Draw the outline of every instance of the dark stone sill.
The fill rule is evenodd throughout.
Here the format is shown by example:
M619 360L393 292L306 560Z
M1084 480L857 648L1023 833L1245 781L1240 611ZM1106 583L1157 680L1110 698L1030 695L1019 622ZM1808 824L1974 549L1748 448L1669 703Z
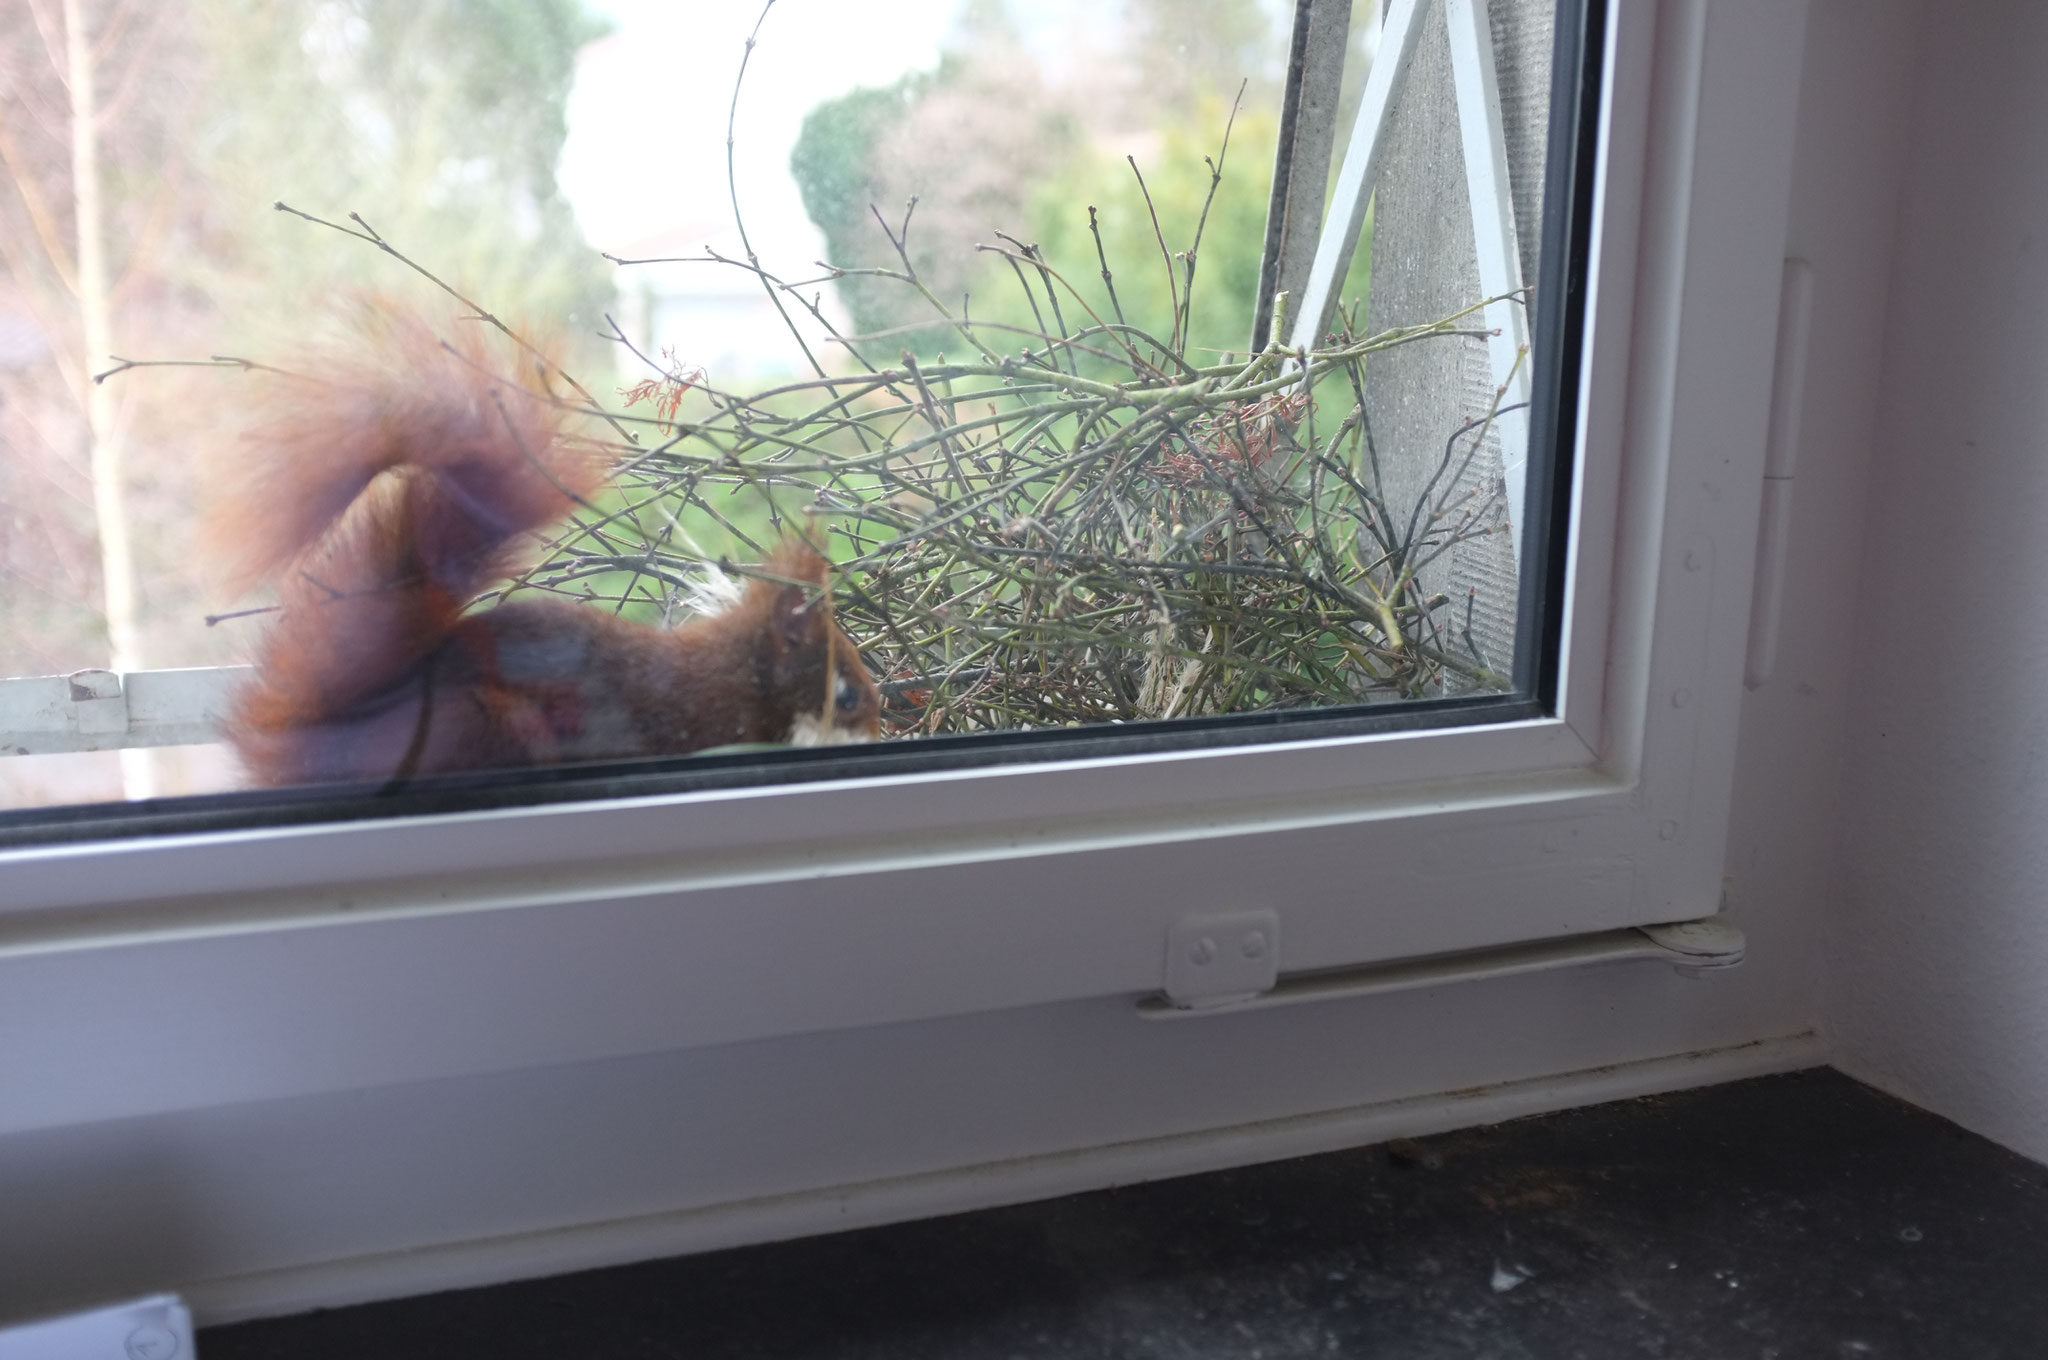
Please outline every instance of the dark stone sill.
M203 1360L633 1360L773 1357L777 1360L1007 1360L1011 1357L1195 1360L1199 1357L1577 1358L1904 1357L2035 1360L2048 1355L2048 1170L1826 1069L1581 1109L1473 1130L949 1218L210 1329L198 1338Z

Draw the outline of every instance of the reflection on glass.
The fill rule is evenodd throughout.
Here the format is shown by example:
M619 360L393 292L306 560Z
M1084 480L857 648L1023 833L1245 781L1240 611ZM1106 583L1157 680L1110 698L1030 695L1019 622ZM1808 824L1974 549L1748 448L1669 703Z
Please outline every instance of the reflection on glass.
M1510 471L1526 450L1526 352L1500 343L1534 276L1549 88L1550 7L1521 0L1494 3L1490 75L1512 186L1468 174L1455 42L1430 5L1389 119L1373 211L1317 345L1289 350L1286 315L1254 337L1294 7L1254 0L929 0L888 9L786 0L758 12L705 3L431 0L183 0L137 20L88 2L82 56L18 13L0 17L13 248L0 263L0 466L11 517L0 574L1 748L0 808L329 780L394 786L437 773L829 742L1090 726L1506 691L1519 639ZM1376 5L1356 4L1335 120L1347 129L1381 32ZM1509 208L1509 276L1474 234L1496 190Z

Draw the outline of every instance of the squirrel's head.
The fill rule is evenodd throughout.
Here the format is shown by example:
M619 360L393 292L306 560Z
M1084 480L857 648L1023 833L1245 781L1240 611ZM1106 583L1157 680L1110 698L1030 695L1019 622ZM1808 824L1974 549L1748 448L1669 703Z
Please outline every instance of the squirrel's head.
M747 605L766 621L759 640L763 684L792 715L786 740L792 745L807 746L869 741L879 737L880 694L854 643L833 621L826 560L805 544L787 544L762 564L765 575L749 583Z

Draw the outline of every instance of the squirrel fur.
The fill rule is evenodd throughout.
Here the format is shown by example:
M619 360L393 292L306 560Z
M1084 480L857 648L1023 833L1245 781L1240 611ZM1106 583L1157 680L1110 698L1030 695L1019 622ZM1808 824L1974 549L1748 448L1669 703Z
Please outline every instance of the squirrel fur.
M281 612L258 648L254 679L237 695L224 730L254 780L272 785L348 780L401 780L435 773L680 754L733 743L863 741L879 735L879 694L854 645L832 620L825 559L800 542L777 548L731 606L668 631L556 597L533 594L472 611L471 600L519 566L521 538L562 518L605 483L603 459L565 432L561 408L542 392L494 377L478 350L454 351L417 324L377 317L377 335L348 363L323 362L320 377L292 380L292 395L253 436L209 527L230 558L233 585L272 584Z

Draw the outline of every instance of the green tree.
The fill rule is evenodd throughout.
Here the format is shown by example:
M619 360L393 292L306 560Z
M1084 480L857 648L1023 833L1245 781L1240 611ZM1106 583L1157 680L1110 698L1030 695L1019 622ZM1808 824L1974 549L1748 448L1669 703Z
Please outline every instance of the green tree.
M925 91L947 76L943 66L939 72L914 72L885 87L858 89L815 106L805 117L789 163L807 213L825 237L826 262L841 268L895 265L869 205L900 213L901 204L885 201L891 189L884 183L879 153L887 135L902 124ZM837 291L858 332L884 329L900 314L899 287L884 280L856 278L842 280Z
M1183 346L1200 363L1246 348L1258 281L1279 106L1274 28L1258 0L1126 0L1121 24L1105 28L1117 47L1076 61L1064 84L1047 87L1032 68L1003 4L982 0L961 23L938 70L824 103L810 113L791 163L810 215L826 235L829 262L843 268L901 268L872 208L896 224L909 197L919 197L907 249L921 281L950 312L1009 326L1054 328L1053 307L1034 280L1035 309L1008 263L975 249L1007 235L1036 246L1097 315L1109 321L1120 305L1127 320L1170 341L1180 329L1189 251L1201 226ZM905 327L934 316L930 302L894 280L843 278L838 290L861 332ZM963 342L941 324L878 349L959 350ZM1361 247L1343 291L1347 300L1363 296L1370 252ZM1088 219L1093 207L1118 295L1109 298ZM1061 318L1070 327L1083 324L1087 312L1062 293ZM1213 201L1209 160L1223 155L1227 125L1230 145ZM1015 350L1023 338L990 330L983 343ZM1133 152L1150 194L1149 204L1126 153Z
M224 213L222 248L194 256L192 278L232 318L289 314L343 286L412 287L385 258L267 210L277 200L332 219L358 211L385 236L438 274L510 317L541 319L579 336L595 331L612 293L609 269L583 240L553 174L566 134L565 111L579 49L605 31L581 0L281 0L256 8L234 0L192 0L210 63L207 97L195 129L191 154Z
M1074 141L1078 120L1044 87L1034 66L1000 41L1001 24L985 20L962 30L971 46L949 53L932 73L914 73L886 89L858 91L813 110L791 158L810 215L827 238L828 262L842 268L905 269L891 235L900 237L919 286L956 311L982 271L976 245L993 242L1000 231L1020 229L1036 186L1061 163ZM935 315L919 289L895 280L858 276L841 279L839 293L860 332L915 325ZM940 341L938 331L925 331L891 342L925 349Z
M1176 331L1176 307L1188 316L1182 347L1193 363L1206 364L1246 350L1257 292L1278 120L1268 109L1240 110L1232 126L1229 105L1212 94L1185 120L1164 129L1157 154L1133 163L1090 146L1037 188L1028 221L1029 234L1048 262L1105 322L1120 313L1126 321L1167 342ZM1014 274L1006 267L988 272L976 293L978 317L1036 326L1038 317L1023 300ZM1365 294L1370 275L1369 225L1340 292L1347 307ZM1212 164L1220 154L1222 175L1211 200ZM1061 304L1069 327L1079 323L1065 294ZM1112 275L1114 299L1100 277L1105 258ZM1195 246L1191 300L1186 251ZM1101 240L1100 256L1089 222L1092 207Z

